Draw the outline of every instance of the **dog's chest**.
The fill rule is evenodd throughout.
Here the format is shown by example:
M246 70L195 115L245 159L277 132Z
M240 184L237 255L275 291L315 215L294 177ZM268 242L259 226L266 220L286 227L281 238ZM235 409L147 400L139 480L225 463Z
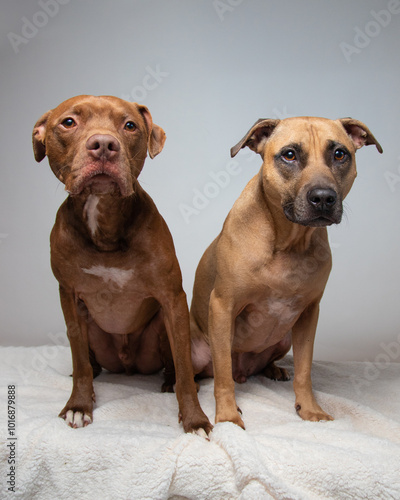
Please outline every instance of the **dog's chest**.
M299 315L303 308L302 297L280 297L272 295L258 305L272 318L280 324L286 325L292 323Z
M76 289L78 296L85 304L91 316L96 322L100 328L107 332L119 334L130 333L143 327L155 313L159 307L155 300L147 298L144 288L138 285L135 267L128 269L97 264L95 265L81 268L81 279Z
M259 352L278 343L286 336L307 306L322 294L329 272L312 254L302 257L289 255L283 253L278 255L258 271L257 277L253 280L248 302L236 319L234 346L238 351L249 352Z
M330 252L323 247L313 245L305 252L300 253L296 252L276 252L274 256L266 264L260 273L259 278L261 282L261 298L271 301L273 310L280 309L286 304L301 296L307 301L307 297L313 299L323 292L329 275L331 264L331 259Z
M104 284L111 290L113 289L116 292L124 289L124 288L134 276L134 269L124 269L116 267L108 267L101 265L94 265L86 268L82 268L82 271L86 274L90 276L94 276L100 278Z
M304 308L303 296L282 296L271 293L263 296L255 297L253 301L246 306L236 319L234 347L247 352L260 352L265 349L280 342L290 330Z

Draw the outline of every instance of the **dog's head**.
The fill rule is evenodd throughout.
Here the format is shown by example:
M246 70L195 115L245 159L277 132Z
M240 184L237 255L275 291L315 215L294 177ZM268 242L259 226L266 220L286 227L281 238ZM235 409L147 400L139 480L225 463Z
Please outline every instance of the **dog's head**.
M54 109L47 112L37 122L33 130L33 147L36 161L40 162L47 154L52 170L71 195L94 193L98 194L115 193L125 197L134 193L134 184L141 171L148 151L151 159L161 152L166 138L163 130L152 122L152 117L147 107L110 96L89 96L83 95L66 100Z
M355 151L365 145L375 144L381 154L382 148L370 131L362 122L349 118L334 120L310 117L279 119L259 119L240 142L231 149L231 157L235 156L240 149L246 146L261 155L263 159L262 171L264 191L270 202L281 207L286 217L292 222L307 226L317 227L340 223L343 210L342 202L350 190L356 176Z

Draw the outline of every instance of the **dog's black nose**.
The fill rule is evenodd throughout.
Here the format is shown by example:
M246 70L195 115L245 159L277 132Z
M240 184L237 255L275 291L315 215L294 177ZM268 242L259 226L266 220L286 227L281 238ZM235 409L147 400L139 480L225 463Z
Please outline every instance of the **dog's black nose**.
M317 210L324 211L332 209L336 203L337 199L337 194L333 189L327 188L314 188L308 192L307 197L310 204Z
M86 147L95 158L104 158L107 160L109 160L119 152L120 148L120 143L116 138L111 135L104 134L95 134L88 139L86 143Z

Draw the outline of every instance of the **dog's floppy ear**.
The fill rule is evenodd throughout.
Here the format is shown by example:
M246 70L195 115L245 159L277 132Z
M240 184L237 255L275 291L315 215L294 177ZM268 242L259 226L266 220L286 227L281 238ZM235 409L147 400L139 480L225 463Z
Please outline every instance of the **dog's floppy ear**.
M32 135L33 149L35 158L37 162L42 161L46 155L45 140L46 130L46 126L48 118L52 110L49 110L38 120L34 127Z
M383 149L366 125L359 121L351 118L343 118L338 120L342 125L351 139L356 149L358 149L365 145L370 145L374 144L379 152L379 153L383 153Z
M153 123L151 114L146 106L142 105L138 105L138 109L144 118L149 135L148 140L148 150L150 158L152 159L162 151L166 139L166 135L163 129L157 125Z
M280 121L279 119L259 119L251 128L243 138L236 145L231 148L231 157L233 157L237 154L239 150L247 146L251 149L257 153L261 154L263 150L264 142L269 138L273 131Z

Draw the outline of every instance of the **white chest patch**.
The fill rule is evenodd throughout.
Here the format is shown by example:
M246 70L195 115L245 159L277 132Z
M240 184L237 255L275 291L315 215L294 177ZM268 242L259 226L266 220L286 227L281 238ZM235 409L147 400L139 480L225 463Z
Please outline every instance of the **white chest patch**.
M98 205L100 198L99 196L92 194L91 193L88 197L84 207L84 213L83 211L84 216L87 220L88 226L92 234L92 236L96 233L98 225L97 222L98 216L99 214Z
M103 279L105 283L112 282L122 289L129 281L132 277L134 273L134 269L123 269L111 267L107 267L99 265L88 268L81 268L85 273L99 277Z

